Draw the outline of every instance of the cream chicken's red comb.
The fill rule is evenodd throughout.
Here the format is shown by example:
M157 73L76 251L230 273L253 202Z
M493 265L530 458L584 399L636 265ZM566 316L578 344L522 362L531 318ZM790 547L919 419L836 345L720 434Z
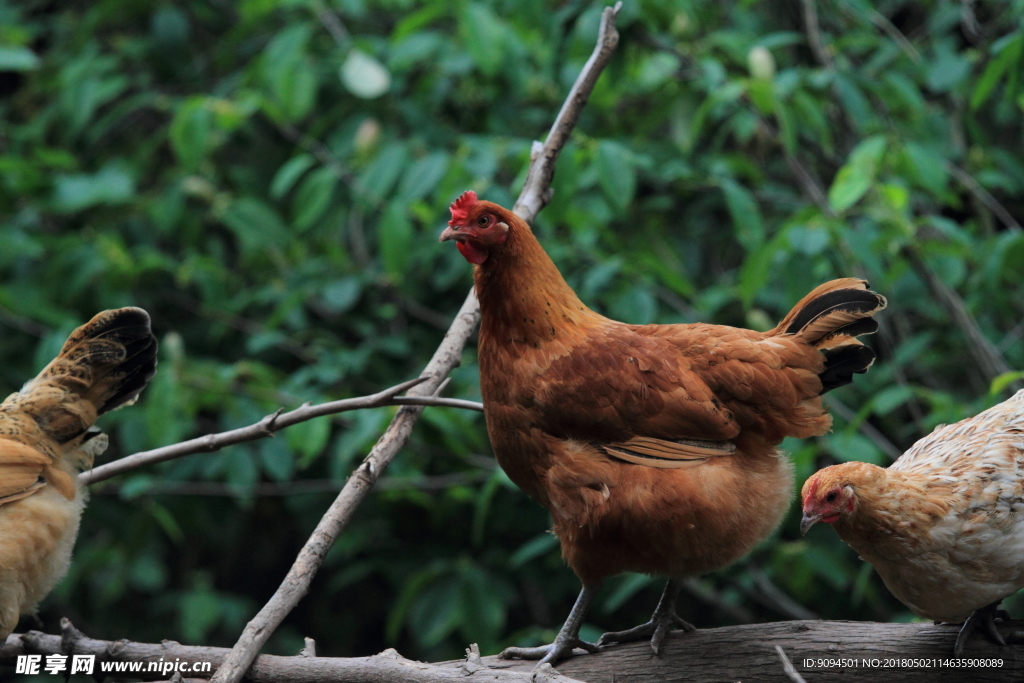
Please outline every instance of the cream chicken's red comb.
M470 190L465 192L450 205L450 209L452 217L448 224L450 226L458 224L466 220L469 212L478 201L477 195L474 191Z

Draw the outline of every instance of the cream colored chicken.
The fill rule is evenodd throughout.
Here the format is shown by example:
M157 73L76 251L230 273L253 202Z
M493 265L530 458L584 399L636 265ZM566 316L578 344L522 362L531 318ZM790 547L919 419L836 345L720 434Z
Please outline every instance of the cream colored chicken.
M155 372L157 345L147 312L136 307L102 312L72 333L59 354L38 376L0 404L0 646L14 629L21 614L30 614L66 573L87 496L77 483L77 473L92 466L93 459L106 448L107 439L92 425L100 414L134 402Z
M918 442L887 469L858 461L827 467L808 479L803 488L803 533L817 522L832 523L841 538L876 568L889 590L916 614L939 622L964 622L953 651L961 657L965 642L976 627L981 625L994 641L1005 644L994 622L999 601L1024 587L1024 390L1006 401L959 423L941 426Z

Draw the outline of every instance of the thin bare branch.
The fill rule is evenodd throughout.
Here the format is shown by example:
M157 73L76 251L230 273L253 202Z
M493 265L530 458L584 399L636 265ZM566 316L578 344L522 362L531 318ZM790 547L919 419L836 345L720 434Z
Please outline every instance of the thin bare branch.
M774 647L782 663L785 672L793 683L806 683L805 679L798 673L780 645L775 645Z
M919 52L905 35L884 15L872 8L868 8L868 16L872 23L888 35L914 63L919 65L923 62L923 58Z
M1022 229L1020 224L998 200L993 196L969 173L955 164L947 161L945 167L948 172L967 189L1005 225L1012 230L1018 231Z
M872 442L893 460L899 458L903 452L881 432L865 420L858 425L858 431ZM825 400L831 410L849 423L853 423L857 418L856 412L830 394L825 396Z
M93 484L141 467L198 453L212 452L231 445L271 437L279 430L315 418L353 410L386 406L390 405L450 407L482 411L482 404L472 401L432 396L397 396L402 392L428 381L428 377L421 376L368 396L345 399L313 405L307 404L286 413L282 408L249 426L214 434L210 434L183 442L131 455L82 473L79 478L83 485Z
M680 582L682 589L694 597L714 607L740 623L752 623L755 619L754 614L742 605L732 603L708 581L703 581L695 577L690 577Z
M351 40L351 36L339 17L330 8L323 0L313 0L311 6L318 18L340 47L344 48L348 46Z
M820 618L817 614L800 604L773 583L765 572L755 565L751 564L747 566L747 573L754 582L754 588L744 588L744 592L752 599L786 617L798 620L814 620Z
M1005 358L996 346L986 338L960 295L933 271L914 248L908 246L903 251L920 278L925 282L934 297L966 335L969 349L986 383L990 383L996 377L1012 370ZM1019 382L1014 382L1015 390L1022 388Z
M424 409L420 406L404 406L398 413L368 456L352 475L301 551L277 592L249 623L214 678L215 683L238 683L269 637L305 594L324 557L380 475L407 441L412 429ZM610 59L618 41L615 19L621 3L604 9L596 47L573 86L557 117L546 142L533 162L522 191L513 209L520 216L531 223L550 198L550 186L557 157L565 144L601 72ZM471 291L442 343L422 374L430 380L414 388L412 393L422 396L434 393L448 374L458 363L465 344L475 330L480 316L479 305L475 293Z
M19 315L0 305L0 323L4 324L41 339L50 333L50 328L29 318Z
M826 68L830 71L834 70L834 63L831 55L822 40L815 0L802 0L805 28L807 35L809 44L818 61Z

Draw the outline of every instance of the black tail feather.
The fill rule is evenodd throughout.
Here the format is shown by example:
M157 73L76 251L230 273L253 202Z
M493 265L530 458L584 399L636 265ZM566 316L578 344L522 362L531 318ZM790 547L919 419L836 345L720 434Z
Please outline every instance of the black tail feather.
M822 349L821 351L825 357L825 369L819 374L823 387L824 393L852 382L852 374L864 374L872 364L875 358L875 352L868 347L858 344L841 346L833 349Z
M840 311L858 314L870 315L884 307L885 299L876 293L868 289L845 288L827 292L807 303L799 312L787 328L786 333L794 335L819 318L833 312Z

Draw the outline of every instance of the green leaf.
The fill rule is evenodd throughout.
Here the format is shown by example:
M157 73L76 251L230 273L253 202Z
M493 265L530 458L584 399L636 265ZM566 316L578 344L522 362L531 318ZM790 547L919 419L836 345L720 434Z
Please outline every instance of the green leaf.
M851 153L847 161L837 174L828 193L829 204L835 213L841 213L856 204L870 188L876 176L878 168L886 149L887 141L884 136L879 135L870 137L860 142Z
M55 180L54 206L59 212L72 213L99 205L114 205L125 204L133 198L135 190L134 181L126 167L118 163L111 163L95 174L58 175Z
M613 300L610 307L610 315L615 319L631 324L644 325L653 323L657 317L658 307L656 299L650 288L642 284L639 284L626 290Z
M883 452L868 439L855 432L838 432L823 437L827 443L830 453L838 460L842 462L857 461L881 465L887 464L888 459Z
M192 590L188 592L180 599L179 616L185 643L202 643L219 621L221 616L220 604L217 596L211 589L207 579L201 582Z
M622 577L618 580L618 584L605 601L602 610L605 614L610 614L614 612L638 592L651 584L655 580L651 577L643 574L630 573Z
M992 397L1001 393L1009 387L1013 383L1024 379L1024 371L1012 371L1000 375L994 378L991 383L989 392Z
M946 160L942 155L926 145L911 141L904 144L903 150L914 179L919 185L932 192L938 194L944 190L948 182L949 176L946 170Z
M519 568L537 557L550 552L558 546L558 538L549 532L545 532L536 536L521 546L513 553L509 559L509 566L513 568Z
M625 211L632 202L636 191L637 179L634 154L626 147L615 140L602 140L598 147L596 161L599 183L605 196L620 213Z
M488 76L494 76L502 66L505 58L505 33L508 29L504 22L487 6L478 2L470 2L463 11L459 13L460 31L467 50L481 71Z
M269 246L283 246L288 240L288 229L274 209L256 198L243 197L232 202L220 215L220 219L238 238L243 251L248 254L261 252Z
M461 572L463 617L460 632L465 639L479 638L482 643L496 643L506 623L506 608L500 592L495 590L494 584L496 579L475 566L470 566Z
M1016 37L1001 46L1002 50L988 63L971 96L970 104L971 110L977 110L987 100L1002 77L1012 65L1017 65L1024 50L1024 33L1018 33Z
M733 222L736 238L748 253L756 250L764 244L765 238L765 231L759 207L756 200L751 192L731 178L722 178L719 183L725 197L727 207Z
M405 269L411 255L410 251L412 240L412 224L408 217L405 205L397 201L389 204L380 221L380 250L385 270L395 282L401 282L405 275Z
M40 65L40 61L37 55L31 50L25 47L7 46L0 46L0 71L10 71L19 72L30 71L38 69Z
M286 437L288 446L300 455L299 469L304 469L314 462L325 450L331 433L331 419L329 415L296 424L286 430Z
M275 174L270 185L270 196L275 199L280 199L288 192L302 175L317 162L311 154L303 153L292 158L281 166Z
M273 117L287 121L295 121L304 117L310 112L316 97L318 85L315 67L306 54L306 46L312 34L312 26L303 23L291 26L278 33L268 44L264 51L262 66L263 81L269 90L271 99L268 111Z
M464 616L465 603L463 599L461 582L457 574L447 574L439 577L424 589L413 602L409 611L409 628L416 639L423 647L433 647L455 630Z
M352 275L333 282L325 286L321 293L324 305L332 312L336 314L341 314L346 312L358 301L362 291L360 279Z
M748 308L752 304L754 296L766 286L778 248L776 240L772 240L747 256L740 271L738 288L741 301Z
M294 213L293 225L300 232L304 232L314 225L323 215L331 204L338 181L338 177L332 169L324 167L312 172L302 181L297 190L292 204Z
M407 203L421 199L434 189L448 170L450 157L446 152L438 151L417 160L407 168L397 191L397 196Z
M874 413L879 416L884 416L889 414L905 403L913 397L913 392L909 387L901 385L895 385L882 390L875 395L871 401L871 408Z
M263 470L272 480L279 482L287 481L291 479L295 469L295 459L290 448L291 440L286 443L280 438L265 439L259 444L258 449ZM290 431L299 425L294 425L288 433L290 437Z
M399 143L392 143L383 147L374 159L359 176L358 185L365 193L367 198L375 203L385 199L389 194L402 171L406 166L408 156L404 145Z
M351 93L362 99L374 99L384 94L390 89L391 79L388 69L374 57L354 48L349 54L340 68L339 75L342 82Z
M186 100L176 111L169 128L169 138L173 149L185 171L194 172L205 156L211 141L211 130L213 122L213 113L207 108L205 97L197 96Z

